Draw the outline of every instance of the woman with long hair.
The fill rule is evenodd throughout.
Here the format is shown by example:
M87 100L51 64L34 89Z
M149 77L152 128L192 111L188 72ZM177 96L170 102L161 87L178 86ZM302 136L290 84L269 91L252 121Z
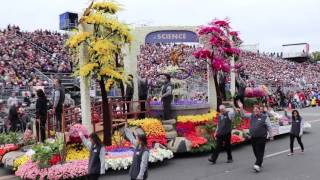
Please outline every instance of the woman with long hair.
M86 139L82 133L80 132L79 131L79 135L83 143L90 152L88 167L88 180L98 180L99 176L105 174L105 148L100 139L96 133L92 133L89 137L90 140Z
M294 139L296 138L301 148L301 152L304 152L304 146L302 142L301 138L303 134L303 131L304 121L297 110L293 110L292 112L292 116L290 117L292 121L292 124L290 134L290 154L289 152L288 156L292 156L294 153L293 149L294 143ZM286 110L285 112L286 116L288 116Z
M149 151L147 145L147 139L146 135L142 134L138 135L135 135L127 129L125 129L125 132L126 136L131 142L135 147L132 164L129 173L131 180L146 180L148 177L148 169ZM137 137L137 140L134 138Z
M37 140L43 142L44 142L46 137L45 132L45 128L47 117L47 113L48 109L47 105L48 101L44 92L42 89L38 89L36 92L38 99L37 97L36 104L36 117L38 121L36 121L36 126Z

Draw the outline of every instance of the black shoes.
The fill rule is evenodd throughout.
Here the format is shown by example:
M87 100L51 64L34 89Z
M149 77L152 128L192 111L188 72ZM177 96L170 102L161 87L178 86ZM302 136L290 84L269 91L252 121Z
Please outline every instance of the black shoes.
M233 163L233 162L232 158L231 160L229 160L225 163Z
M213 164L216 164L216 160L215 162L212 158L210 158L207 160ZM227 163L233 163L233 160L227 160L226 164Z
M215 162L212 158L210 158L207 160L213 164L216 164L216 160Z

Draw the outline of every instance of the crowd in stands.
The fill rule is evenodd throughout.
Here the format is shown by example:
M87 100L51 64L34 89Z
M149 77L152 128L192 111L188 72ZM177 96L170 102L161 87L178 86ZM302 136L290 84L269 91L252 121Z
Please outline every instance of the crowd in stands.
M169 66L177 65L182 68L184 68L188 70L192 70L192 75L199 75L204 76L206 69L206 63L200 64L201 62L193 57L192 54L195 51L196 47L195 45L177 44L145 44L140 47L140 54L138 57L138 72L141 77L147 77L152 79L156 78L158 74L160 74Z
M40 78L35 75L35 67L41 71L58 72L71 72L72 66L69 54L64 47L64 43L66 36L58 33L46 31L22 32L18 26L9 26L5 29L0 31L0 87L17 88L24 86L40 86L48 84L48 82Z
M299 87L300 89L307 85L316 87L320 82L320 64L315 64L307 62L301 63L297 63L279 58L275 56L265 55L248 52L241 53L239 64L241 72L242 70L248 77L248 85L255 85L256 83L276 87L280 86L285 87Z

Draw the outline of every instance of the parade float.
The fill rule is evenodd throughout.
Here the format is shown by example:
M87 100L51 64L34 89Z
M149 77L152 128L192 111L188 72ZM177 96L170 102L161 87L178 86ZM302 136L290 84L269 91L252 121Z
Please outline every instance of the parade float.
M113 130L111 122L107 127L106 115L108 103L107 95L102 97L103 103L103 115L104 137L111 139L111 146L106 146L105 163L107 171L128 169L132 163L134 145L125 134L123 128L135 134L143 134L147 136L148 147L150 151L149 162L154 163L173 158L174 153L199 153L210 152L215 146L215 130L217 126L218 113L212 109L209 113L209 105L201 102L188 100L177 100L173 106L174 113L176 118L162 121L155 116L149 118L134 120L128 120L127 127ZM89 151L83 146L79 135L80 131L86 138L90 134L82 124L74 124L64 133L57 133L54 139L48 139L43 143L35 143L31 131L23 134L10 134L0 135L0 157L4 166L15 171L15 175L23 179L48 179L52 180L71 179L82 179L88 174L88 165ZM70 39L67 44L76 50L81 43L85 42L90 45L89 52L95 61L83 65L78 72L80 76L87 77L93 74L100 79L100 86L104 93L117 81L126 81L120 67L114 66L108 66L110 62L117 64L112 57L116 54L122 45L131 42L131 37L127 28L113 19L106 19L102 14L106 12L114 14L119 8L112 3L97 3L92 6L97 11L101 12L88 15L83 19L86 23L101 26L107 25L117 36L112 39L99 39L100 35L96 32L93 38L89 32L81 32ZM229 29L229 22L216 20L211 23L215 26L201 27L198 33L205 36L204 40L210 42L212 46L220 46L219 51L227 57L219 57L213 56L213 51L203 48L194 53L195 58L209 60L210 66L215 73L214 80L217 85L217 71L224 71L229 72L230 68L227 62L227 58L238 54L240 50L233 46L239 46L240 40L236 31L227 31L233 40L231 45L228 37L221 35L225 32L220 29ZM244 119L237 115L234 120L231 141L233 145L240 144L250 139L249 133L250 123L248 119ZM291 126L288 119L272 111L271 118L274 135L278 135L288 133ZM183 92L178 89L183 86L183 82L176 80L175 84L178 88L174 93L178 96L183 96ZM151 109L158 111L162 104L156 101ZM120 40L122 44L117 47L113 43ZM187 72L178 68L172 71ZM305 128L309 128L311 124L305 123ZM219 87L216 85L216 90L219 96ZM246 95L250 96L251 91L249 89Z

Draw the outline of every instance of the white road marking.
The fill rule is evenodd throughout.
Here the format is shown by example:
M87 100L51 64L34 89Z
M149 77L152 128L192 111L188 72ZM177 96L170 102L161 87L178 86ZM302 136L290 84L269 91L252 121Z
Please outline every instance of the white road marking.
M290 149L288 149L286 150L274 153L264 156L264 158L270 158L281 154L286 153L290 151ZM295 147L294 150L301 149L299 147Z
M310 120L305 122L307 122L311 123L320 122L320 119L316 120Z

